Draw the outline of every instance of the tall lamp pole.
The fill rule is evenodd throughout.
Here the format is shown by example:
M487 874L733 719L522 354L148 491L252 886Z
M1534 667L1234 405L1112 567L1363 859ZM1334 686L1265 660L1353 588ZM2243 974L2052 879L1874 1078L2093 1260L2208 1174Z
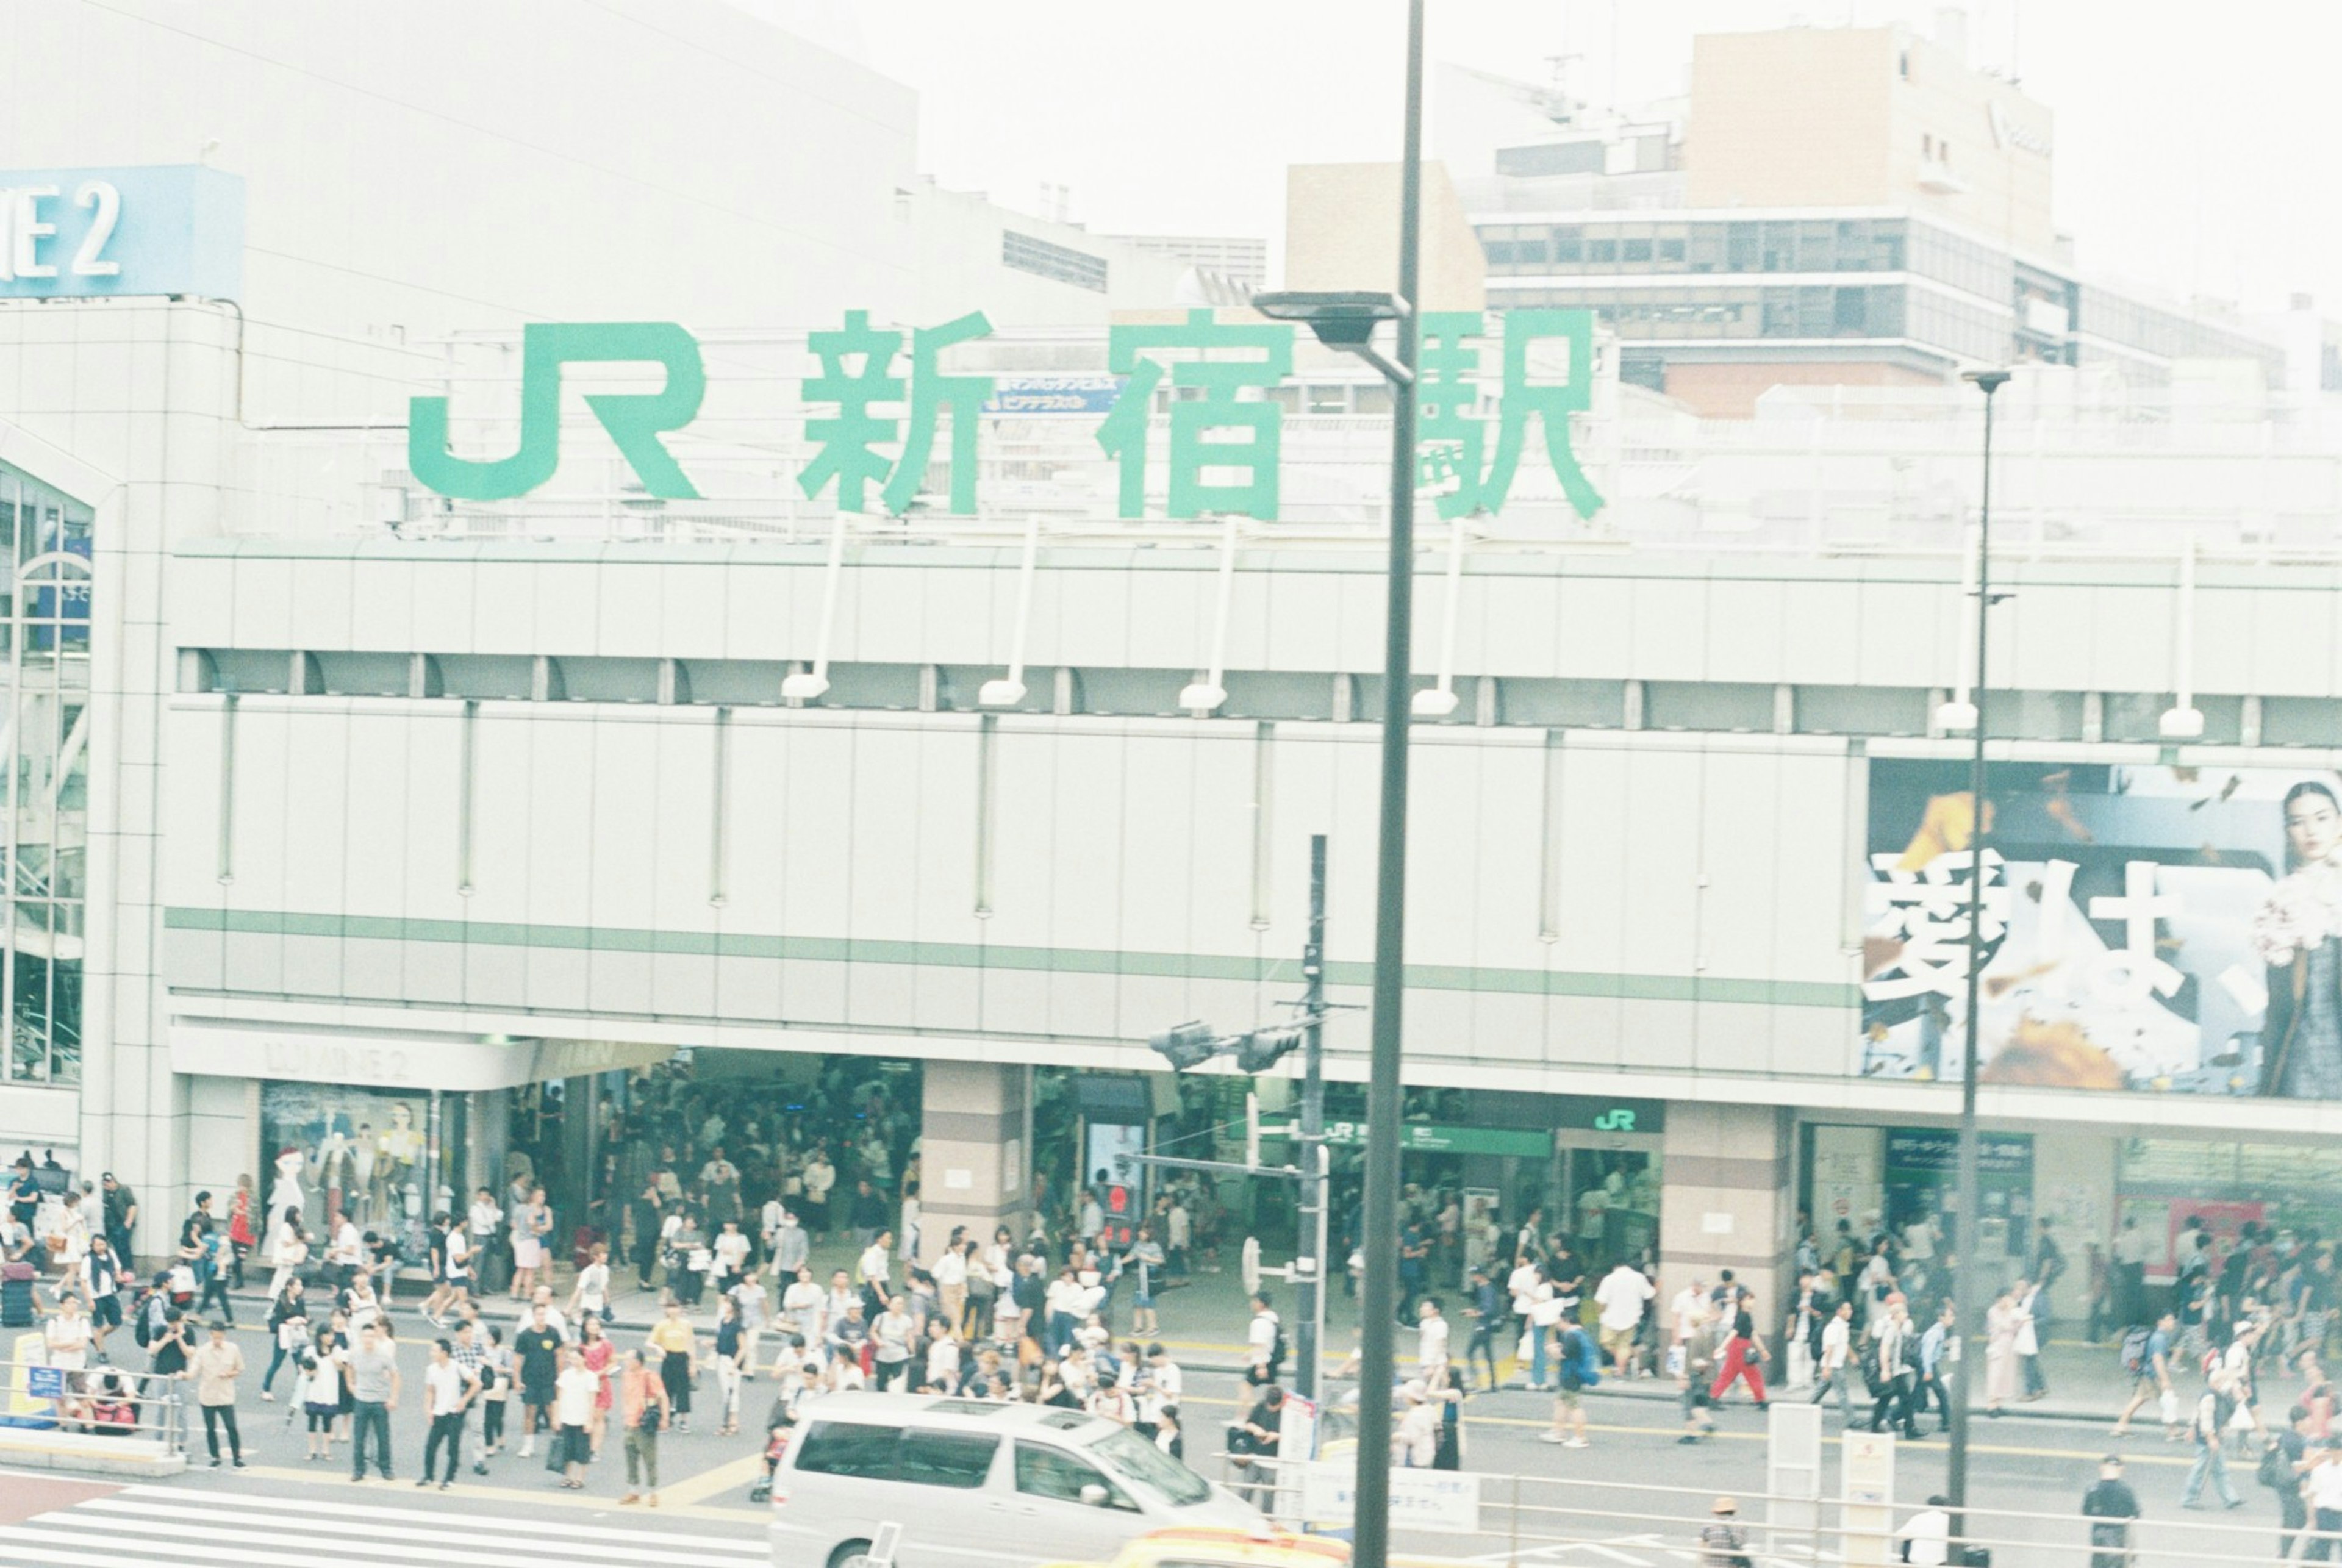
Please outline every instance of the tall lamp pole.
M1396 293L1409 313L1398 322L1396 359L1406 377L1394 385L1376 920L1366 1116L1368 1130L1362 1227L1365 1243L1352 1564L1356 1568L1386 1568L1389 1546L1389 1463L1396 1297L1408 748L1412 693L1411 622L1416 404L1413 375L1417 360L1424 0L1409 0Z
M1376 904L1360 1298L1359 1386L1352 1568L1386 1568L1388 1550L1390 1391L1394 1380L1397 1257L1408 742L1412 703L1411 634L1414 506L1416 484L1416 360L1425 0L1409 0L1396 292L1285 291L1256 294L1251 303L1266 317L1307 324L1323 344L1359 356L1381 373L1393 390L1392 458ZM1396 324L1396 354L1387 359L1372 346L1372 333L1384 321Z
M1968 718L1972 726L1969 926L1966 1001L1967 1006L1957 1155L1958 1264L1955 1276L1955 1350L1976 1331L1979 1288L1979 1149L1977 1107L1982 971L1987 958L1983 932L1984 850L1987 831L1987 764L1986 749L1987 656L1990 605L1989 541L1994 395L2011 377L2005 369L1966 372L1963 377L1984 393L1983 474L1976 577L1976 665ZM1967 1487L1971 1392L1968 1359L1962 1353L1955 1379L1956 1395L1951 1410L1946 1494L1956 1517L1956 1531L1964 1533Z

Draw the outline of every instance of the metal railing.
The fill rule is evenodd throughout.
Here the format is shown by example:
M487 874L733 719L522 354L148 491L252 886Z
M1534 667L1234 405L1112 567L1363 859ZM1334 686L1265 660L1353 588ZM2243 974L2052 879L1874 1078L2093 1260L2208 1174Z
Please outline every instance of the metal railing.
M1556 1562L1704 1560L1702 1528L1727 1516L1757 1568L1797 1563L1884 1564L1902 1562L1902 1533L1927 1506L1914 1498L1858 1503L1830 1496L1778 1494L1716 1484L1689 1486L1515 1473L1395 1471L1393 1531L1412 1559L1452 1557L1512 1568ZM1952 1565L1971 1547L1987 1555L1993 1568L2086 1568L2103 1553L2129 1568L2264 1568L2274 1560L2276 1523L2263 1513L2211 1522L2172 1519L2167 1503L2151 1521L2134 1521L2121 1543L2094 1543L2092 1520L2078 1513L1970 1506L1949 1541ZM1347 1455L1314 1462L1223 1453L1221 1481L1283 1526L1302 1532L1347 1533L1340 1515L1311 1517L1309 1472L1313 1463L1346 1475L1352 1463ZM1467 1509L1431 1526L1406 1522L1409 1476L1444 1476L1473 1497ZM2293 1555L2320 1544L2342 1554L2342 1533L2322 1537L2306 1525ZM1736 1515L1711 1511L1721 1491L1738 1503ZM2253 1477L2231 1467L2231 1480L2242 1490ZM1456 1528L1466 1514L1474 1515L1471 1530Z
M71 1440L65 1446L94 1453L108 1453L178 1454L185 1452L191 1380L101 1363L79 1369L60 1368L41 1361L0 1359L0 1441L61 1434Z

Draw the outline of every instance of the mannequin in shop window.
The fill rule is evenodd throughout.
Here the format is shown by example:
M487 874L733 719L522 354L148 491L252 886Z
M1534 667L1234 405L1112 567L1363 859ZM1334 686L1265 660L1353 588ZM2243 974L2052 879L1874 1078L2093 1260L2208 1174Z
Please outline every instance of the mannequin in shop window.
M377 1207L375 1180L378 1149L378 1139L370 1123L361 1123L354 1138L350 1143L348 1158L349 1191L343 1209L362 1223L374 1220Z

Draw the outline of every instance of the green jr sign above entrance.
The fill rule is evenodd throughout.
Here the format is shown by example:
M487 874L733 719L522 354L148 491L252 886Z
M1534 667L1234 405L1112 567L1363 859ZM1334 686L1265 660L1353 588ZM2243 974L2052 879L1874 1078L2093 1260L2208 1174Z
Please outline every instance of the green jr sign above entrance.
M1402 1152L1496 1155L1544 1159L1554 1154L1554 1141L1551 1134L1406 1123L1401 1125ZM1326 1141L1336 1146L1363 1145L1366 1137L1366 1123L1346 1121L1328 1121L1326 1125ZM1299 1124L1287 1124L1272 1134L1264 1128L1265 1135L1297 1136Z
M1120 388L1095 433L1096 448L1116 465L1116 514L1133 521L1146 516L1158 394L1165 397L1164 492L1170 518L1240 514L1272 522L1279 516L1284 408L1272 394L1294 372L1294 329L1285 323L1220 322L1211 309L1190 310L1184 322L1112 325L1106 358ZM1418 471L1444 518L1503 510L1535 433L1573 510L1588 519L1605 504L1572 451L1570 417L1591 409L1594 365L1593 320L1588 311L1529 309L1505 312L1496 331L1480 312L1428 312L1421 320ZM841 328L810 333L806 345L820 369L800 384L811 454L793 478L806 498L831 494L840 513L907 513L928 481L942 416L949 414L947 511L963 515L977 512L977 439L996 385L992 375L946 373L944 352L993 333L982 312L911 332L873 325L866 311L849 311ZM650 495L675 501L700 495L661 437L694 421L707 383L697 340L676 323L532 324L525 328L518 448L505 458L458 457L451 452L448 399L434 395L411 399L408 467L420 484L451 499L517 500L550 482L558 468L563 367L587 363L654 363L666 369L658 393L588 394L588 406ZM1499 385L1486 390L1478 373L1484 342L1502 364ZM1552 376L1532 367L1558 363Z

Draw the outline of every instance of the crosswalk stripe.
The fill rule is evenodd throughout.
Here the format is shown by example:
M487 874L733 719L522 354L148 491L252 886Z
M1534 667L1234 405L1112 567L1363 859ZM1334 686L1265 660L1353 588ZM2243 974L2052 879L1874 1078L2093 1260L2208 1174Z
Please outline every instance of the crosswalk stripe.
M166 1563L194 1562L251 1564L257 1568L316 1568L317 1553L269 1551L252 1546L224 1548L194 1545L174 1541L125 1541L117 1537L57 1528L28 1525L0 1533L0 1542L11 1562ZM377 1554L381 1545L354 1547L336 1557L337 1567L373 1563L385 1568L412 1568L420 1562L439 1560L435 1556L422 1560L408 1553L390 1557Z
M433 1562L496 1565L510 1563L509 1552L527 1542L483 1541L479 1533L445 1527L455 1521L417 1512L397 1524L385 1539L384 1525L365 1521L301 1520L298 1533L304 1543L341 1548L345 1540L398 1549L404 1561L427 1557ZM187 1511L103 1500L40 1517L39 1523L68 1526L92 1533L235 1543L283 1533L283 1522L255 1513L238 1519L223 1513L204 1513L205 1524L190 1523ZM664 1551L646 1543L668 1539L635 1531L606 1531L596 1541L564 1543L558 1550L572 1561L677 1565L681 1568L703 1568L710 1555L695 1545Z
M594 1543L609 1540L614 1533L652 1535L637 1525L602 1526L514 1519L506 1515L450 1511L436 1514L415 1509L215 1491L187 1491L153 1485L135 1485L80 1505L84 1508L119 1508L129 1503L186 1511L185 1517L200 1517L199 1511L311 1516L337 1521L357 1519L411 1524L422 1519L459 1522L474 1540L483 1533L514 1533L545 1544L550 1536ZM735 1536L696 1535L686 1537L698 1549L762 1562L769 1550L759 1541ZM656 1539L675 1540L675 1531L656 1531ZM305 1519L286 1518L275 1522L289 1526L302 1524ZM605 1499L606 1505L616 1508L616 1499Z

